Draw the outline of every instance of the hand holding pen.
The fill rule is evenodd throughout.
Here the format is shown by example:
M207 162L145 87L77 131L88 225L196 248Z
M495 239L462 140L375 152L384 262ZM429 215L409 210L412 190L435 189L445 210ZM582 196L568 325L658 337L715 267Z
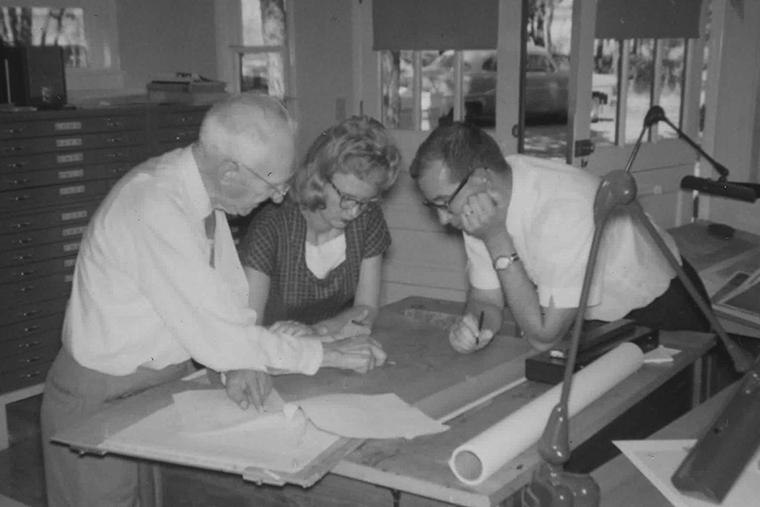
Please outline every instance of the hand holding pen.
M493 331L483 328L485 317L485 312L481 312L477 318L471 313L466 314L454 324L450 330L448 339L454 349L461 353L471 353L484 347L490 342L493 337Z

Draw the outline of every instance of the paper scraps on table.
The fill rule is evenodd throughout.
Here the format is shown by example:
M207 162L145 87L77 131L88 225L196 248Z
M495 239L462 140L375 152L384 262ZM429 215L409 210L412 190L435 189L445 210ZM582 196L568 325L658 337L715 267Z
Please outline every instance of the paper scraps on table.
M406 403L395 394L389 393L379 395L331 394L313 397L297 402L308 418L317 428L342 437L366 439L385 439L402 438L411 439L423 435L439 433L447 430L448 426L434 420L415 407Z
M679 350L659 345L658 347L644 354L644 364L657 364L672 363L674 360L674 356L681 352Z
M253 407L243 410L227 396L225 389L210 389L206 390L190 390L173 394L174 406L179 417L181 431L190 434L216 432L239 428L263 418L277 416L282 417L285 405L282 399L276 391L272 391L261 410L257 411ZM284 416L292 416L291 411Z

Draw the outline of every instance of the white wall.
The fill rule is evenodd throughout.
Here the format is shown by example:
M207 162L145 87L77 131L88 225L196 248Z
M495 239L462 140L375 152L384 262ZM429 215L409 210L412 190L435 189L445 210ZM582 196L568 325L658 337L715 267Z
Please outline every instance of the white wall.
M713 156L730 170L730 181L759 181L760 173L760 98L760 11L760 2L753 0L725 0L726 11L720 70L721 77L717 93ZM708 219L760 234L760 203L750 204L711 197L709 204Z

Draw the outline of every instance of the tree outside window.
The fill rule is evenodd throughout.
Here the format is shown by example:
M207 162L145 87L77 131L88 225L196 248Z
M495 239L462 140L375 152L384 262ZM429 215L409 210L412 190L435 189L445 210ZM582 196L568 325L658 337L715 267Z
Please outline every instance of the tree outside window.
M65 66L76 68L84 68L89 66L87 41L85 36L83 8L77 7L56 8L52 7L0 7L0 39L4 45L13 46L59 46L63 48Z

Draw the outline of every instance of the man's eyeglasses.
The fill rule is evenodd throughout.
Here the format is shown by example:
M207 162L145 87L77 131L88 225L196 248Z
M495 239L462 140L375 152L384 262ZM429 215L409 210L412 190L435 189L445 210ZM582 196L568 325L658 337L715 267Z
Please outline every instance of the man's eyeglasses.
M473 174L475 170L471 170L463 180L459 184L454 191L448 198L444 203L433 201L428 199L424 199L423 204L428 207L434 209L445 211L451 213L450 205L459 193L464 187L468 182L470 178Z
M370 207L378 205L382 202L382 198L378 196L370 199L362 199L343 192L335 185L331 179L327 179L328 182L339 196L340 200L339 205L341 209L348 210L358 208L359 212L363 212Z
M284 198L287 194L290 188L289 182L285 182L276 185L270 182L263 177L259 175L256 171L238 162L233 160L229 160L230 163L238 167L238 169L243 169L252 174L258 179L266 184L273 193L273 197L278 197Z

